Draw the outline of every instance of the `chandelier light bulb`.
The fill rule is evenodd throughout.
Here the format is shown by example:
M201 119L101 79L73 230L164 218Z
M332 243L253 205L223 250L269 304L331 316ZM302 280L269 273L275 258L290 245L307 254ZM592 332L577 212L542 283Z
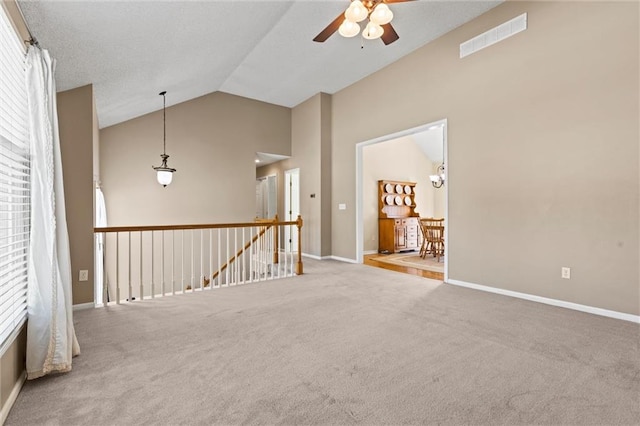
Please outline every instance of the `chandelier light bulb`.
M347 20L355 23L360 22L367 18L368 14L368 10L362 3L360 0L354 0L347 9L345 13L345 17Z
M372 23L379 25L383 25L389 23L393 18L393 13L385 3L379 3L375 8L371 14L369 18Z
M376 39L380 37L381 37L384 32L384 29L379 25L372 22L369 22L363 31L363 36L364 38L369 40Z
M345 20L340 26L338 31L340 35L347 38L356 36L360 31L360 27L357 23L347 20Z

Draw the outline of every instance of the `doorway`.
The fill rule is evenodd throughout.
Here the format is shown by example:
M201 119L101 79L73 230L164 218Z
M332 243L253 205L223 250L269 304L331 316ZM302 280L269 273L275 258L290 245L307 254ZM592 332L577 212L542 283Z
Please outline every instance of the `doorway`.
M423 134L435 129L440 129L441 133L441 156L438 158L430 159L435 163L443 162L448 166L447 145L447 119L442 119L430 123L363 142L356 144L356 254L358 263L363 263L365 252L365 237L371 239L372 235L365 235L365 220L371 221L370 215L372 207L368 204L365 206L364 202L365 198L365 186L369 186L370 182L365 185L364 178L364 149L369 146L408 137L416 137L420 134ZM445 179L446 184L436 191L442 191L443 197L443 217L448 225L448 205L449 183L445 173ZM449 233L445 232L444 236L447 253L444 257L444 281L448 280L448 270L449 252L448 237ZM434 172L425 169L424 173L426 178ZM429 181L423 185L431 185ZM381 180L387 177L380 177ZM366 178L370 181L370 176ZM370 229L366 232L371 233ZM448 173L448 169L444 172ZM369 245L372 241L368 241Z
M277 213L277 175L268 175L270 176L261 177L256 179L256 218L269 219L273 219Z
M285 195L285 221L295 221L300 214L300 168L295 168L297 169L286 170L285 173L284 189ZM296 226L287 226L285 229L285 251L296 252L298 251L298 230Z

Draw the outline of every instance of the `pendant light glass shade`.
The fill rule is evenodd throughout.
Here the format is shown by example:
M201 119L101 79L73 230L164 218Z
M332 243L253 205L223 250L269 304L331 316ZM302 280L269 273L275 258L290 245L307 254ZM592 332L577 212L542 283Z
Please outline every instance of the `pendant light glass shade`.
M158 183L166 187L168 185L172 182L172 180L173 172L169 171L159 170L157 172L157 177Z
M369 15L369 20L375 24L379 25L383 25L388 23L392 20L394 15L387 5L383 3L379 3L374 9L370 16Z
M360 0L354 0L347 9L345 13L346 19L350 21L355 23L360 22L367 18L368 14L368 9L364 6Z
M360 27L357 23L347 20L345 20L340 26L338 32L339 30L339 34L343 36L348 38L356 36L360 31Z
M384 30L381 26L370 21L367 25L363 31L363 37L370 40L380 38L384 32Z

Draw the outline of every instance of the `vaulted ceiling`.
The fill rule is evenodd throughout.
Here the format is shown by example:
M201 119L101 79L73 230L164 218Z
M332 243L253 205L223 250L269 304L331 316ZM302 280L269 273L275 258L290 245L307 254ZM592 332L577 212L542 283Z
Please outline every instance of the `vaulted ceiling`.
M158 93L166 89L168 106L217 91L221 91L290 108L319 92L332 94L395 61L447 32L498 5L501 1L434 1L424 0L390 5L395 16L392 22L401 39L386 47L380 40L365 40L360 37L346 39L336 33L324 43L315 43L311 39L348 6L349 1L299 0L256 1L234 0L182 1L36 1L19 2L32 33L57 61L56 81L58 90L65 90L93 83L100 128L107 127L162 108L162 100Z

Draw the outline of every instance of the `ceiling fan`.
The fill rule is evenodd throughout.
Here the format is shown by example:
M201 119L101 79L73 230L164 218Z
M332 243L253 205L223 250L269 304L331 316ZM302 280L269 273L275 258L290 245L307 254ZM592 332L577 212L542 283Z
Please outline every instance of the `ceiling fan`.
M352 0L346 11L342 13L315 37L312 41L319 42L324 42L334 33L338 31L341 36L348 37L353 37L360 33L361 28L359 23L368 18L369 21L362 32L363 37L367 39L372 39L381 38L384 44L388 45L399 39L398 35L390 22L393 18L393 14L387 5L391 3L400 3L414 0Z

